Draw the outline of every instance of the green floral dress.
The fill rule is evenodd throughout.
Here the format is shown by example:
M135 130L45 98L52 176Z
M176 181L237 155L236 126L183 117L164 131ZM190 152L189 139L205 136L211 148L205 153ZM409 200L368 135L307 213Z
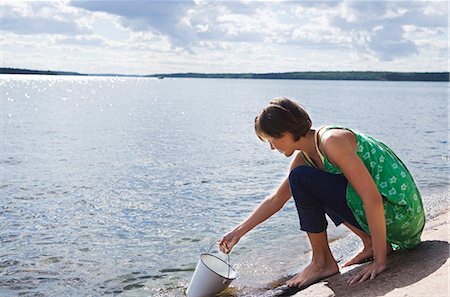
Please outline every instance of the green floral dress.
M425 222L425 215L420 193L410 173L406 167L393 151L382 142L360 132L340 127L326 127L325 130L334 129L345 129L350 131L356 136L357 144L357 154L366 166L383 198L384 210L386 222L387 234L387 241L397 247L411 249L417 246L420 242L420 238ZM370 234L362 200L358 194L349 183L347 187L346 197L348 206L352 211L357 221L366 232ZM322 154L325 171L336 174L342 174L340 168L330 163L321 149L319 144L319 154Z

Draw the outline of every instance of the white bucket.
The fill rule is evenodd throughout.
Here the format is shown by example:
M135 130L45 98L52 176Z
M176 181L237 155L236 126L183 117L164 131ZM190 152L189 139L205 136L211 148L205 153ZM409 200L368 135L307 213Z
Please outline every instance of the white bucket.
M228 287L229 284L236 278L237 274L236 270L228 263L213 255L208 253L203 253L200 257L186 293L187 297L208 297L213 296Z

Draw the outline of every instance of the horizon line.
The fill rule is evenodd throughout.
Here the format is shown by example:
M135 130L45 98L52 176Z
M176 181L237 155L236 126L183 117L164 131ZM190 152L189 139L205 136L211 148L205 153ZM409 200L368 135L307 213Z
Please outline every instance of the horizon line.
M37 70L20 68L0 67L0 74L21 75L56 75L89 76L112 77L136 77L141 78L152 77L161 79L166 78L201 78L224 79L276 79L299 80L349 80L382 81L449 81L449 72L411 72L389 71L363 71L359 70L343 71L300 71L278 72L242 72L238 73L234 72L214 72L209 73L201 72L180 72L170 73L138 74L102 73L83 73L71 71Z
M312 70L303 70L281 71L259 72L206 72L198 71L200 72L189 71L167 72L153 73L141 74L119 73L117 72L91 73L75 71L42 69L19 68L13 67L0 67L0 72L7 69L11 70L26 71L45 72L66 73L72 73L80 75L112 75L135 76L149 76L162 75L185 74L236 74L240 75L245 74L279 74L302 73L406 73L450 73L450 71L407 71L381 70L320 70L316 71Z

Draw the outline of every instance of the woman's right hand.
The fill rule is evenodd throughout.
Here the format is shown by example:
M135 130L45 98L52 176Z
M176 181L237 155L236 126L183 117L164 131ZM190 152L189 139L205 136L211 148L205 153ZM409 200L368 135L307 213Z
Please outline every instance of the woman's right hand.
M219 243L219 247L221 252L226 254L230 253L232 249L238 242L240 240L240 236L238 235L236 231L232 230L223 236Z

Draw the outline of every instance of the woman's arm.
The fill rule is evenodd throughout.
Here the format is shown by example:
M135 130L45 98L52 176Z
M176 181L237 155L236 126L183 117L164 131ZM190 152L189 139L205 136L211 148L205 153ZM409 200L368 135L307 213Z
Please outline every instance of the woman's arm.
M229 253L235 244L236 245L242 236L243 236L258 225L266 220L281 209L284 205L291 197L289 182L287 176L281 183L275 192L263 200L249 216L232 230L225 234L219 244L221 252ZM298 153L290 165L290 170L305 163Z
M275 213L280 210L290 197L290 191L288 182L286 177L273 195L271 195L264 199L249 216L232 230L225 235L219 243L221 252L227 253L231 251L234 245L236 245L239 240L243 236L258 225L266 220L270 217Z
M328 132L322 143L323 148L330 162L338 166L342 171L346 178L362 199L366 216L370 231L374 256L374 262L350 279L348 283L362 282L368 279L372 279L379 273L385 270L386 266L386 226L383 203L381 195L376 186L372 177L362 161L356 153L356 143L355 136L350 131L340 130L336 130L331 133Z

